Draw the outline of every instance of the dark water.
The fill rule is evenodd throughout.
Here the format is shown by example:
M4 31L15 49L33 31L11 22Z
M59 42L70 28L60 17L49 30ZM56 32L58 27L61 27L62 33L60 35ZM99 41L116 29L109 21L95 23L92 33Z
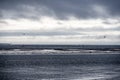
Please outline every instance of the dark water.
M0 80L120 80L120 54L89 54L85 55L81 54L83 55L1 55L0 58Z

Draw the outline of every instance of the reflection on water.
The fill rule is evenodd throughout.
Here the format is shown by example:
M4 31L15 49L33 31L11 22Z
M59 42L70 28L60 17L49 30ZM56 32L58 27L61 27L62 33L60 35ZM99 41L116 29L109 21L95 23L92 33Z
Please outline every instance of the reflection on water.
M25 66L19 67L21 66L16 67L18 66L10 67L1 67L0 70L0 80L120 80L120 65L116 64L118 65L112 65L108 64L104 65L98 65L96 64L92 65L88 64L90 65L85 64L87 65L63 65L49 66L51 65L47 66Z
M83 55L1 55L0 58L0 80L120 80L120 54L89 54L85 55L81 54Z

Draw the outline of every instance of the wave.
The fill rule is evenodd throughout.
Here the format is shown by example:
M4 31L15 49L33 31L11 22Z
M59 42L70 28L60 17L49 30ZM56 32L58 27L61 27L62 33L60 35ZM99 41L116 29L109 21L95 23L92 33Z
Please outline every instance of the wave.
M105 51L101 50L89 50L75 49L70 49L62 50L52 49L48 49L34 50L24 50L18 49L15 49L11 50L0 50L0 55L50 55L48 54L57 55L67 55L82 54L119 54L120 52L120 51L113 51L109 50Z

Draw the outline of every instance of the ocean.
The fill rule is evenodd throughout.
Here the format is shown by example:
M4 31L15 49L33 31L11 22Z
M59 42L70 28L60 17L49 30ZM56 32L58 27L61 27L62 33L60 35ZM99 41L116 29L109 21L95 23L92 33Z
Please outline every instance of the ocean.
M119 47L105 48L102 47L102 50L100 47L96 49L94 48L93 47L88 49L84 48L69 48L71 47L63 48L61 50L61 47L56 49L52 47L39 49L33 49L29 48L29 49L25 47L25 50L24 48L10 49L3 49L3 47L0 51L0 80L120 80L120 52Z

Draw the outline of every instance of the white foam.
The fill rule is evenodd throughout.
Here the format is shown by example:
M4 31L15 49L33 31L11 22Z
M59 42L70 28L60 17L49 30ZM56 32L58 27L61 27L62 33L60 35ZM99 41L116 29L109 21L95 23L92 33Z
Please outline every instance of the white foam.
M14 50L2 50L0 51L0 55L36 55L49 54L53 54L57 55L58 54L66 54L64 55L69 54L69 55L72 54L119 54L120 52L120 51L105 51L91 50L58 50L50 49L36 50L24 50L16 49Z

